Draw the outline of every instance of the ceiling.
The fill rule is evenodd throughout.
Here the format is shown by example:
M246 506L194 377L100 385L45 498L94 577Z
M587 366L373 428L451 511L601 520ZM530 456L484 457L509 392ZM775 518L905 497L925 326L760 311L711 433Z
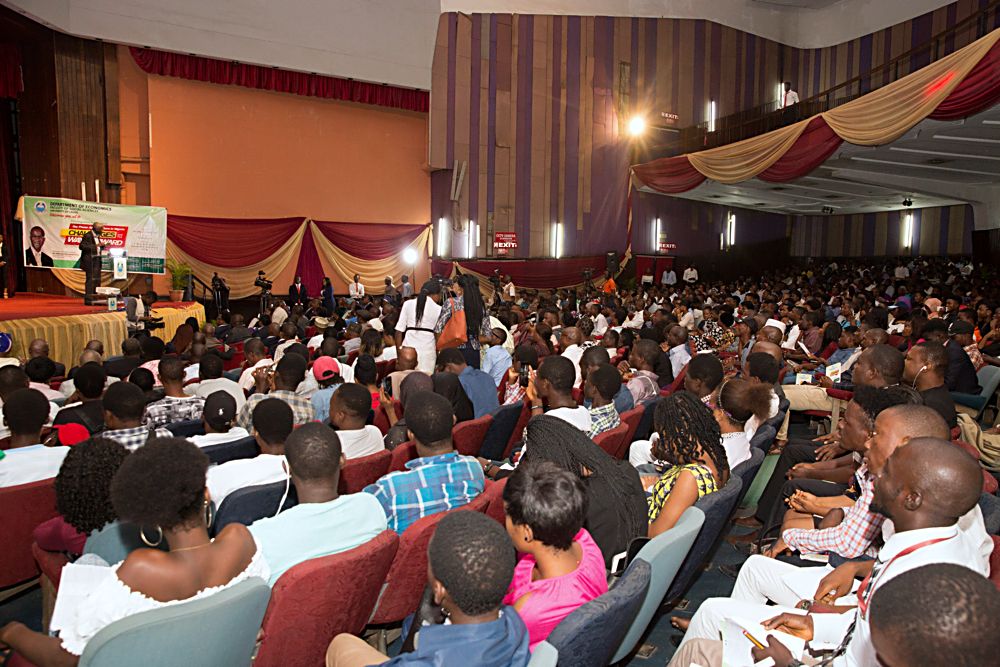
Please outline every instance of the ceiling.
M765 4L778 5L786 7L793 7L811 9L820 9L845 0L753 0L754 3Z
M832 207L835 214L849 214L901 209L903 198L909 198L917 208L981 202L995 197L1000 186L1000 105L988 111L961 121L948 122L924 120L895 143L879 147L860 147L846 143L821 166L807 176L788 183L769 183L756 179L734 185L726 185L708 181L693 190L673 196L712 203L793 215L821 215L823 207Z

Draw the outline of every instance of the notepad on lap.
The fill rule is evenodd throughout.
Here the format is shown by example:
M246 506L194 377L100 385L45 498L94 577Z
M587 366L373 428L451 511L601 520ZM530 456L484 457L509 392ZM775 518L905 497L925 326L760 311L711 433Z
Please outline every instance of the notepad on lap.
M50 632L62 630L71 622L75 611L88 596L109 578L116 576L111 567L71 563L64 566L61 574L58 593L50 623Z
M760 622L777 615L774 611L756 621L738 617L732 617L725 620L722 630L723 646L723 667L748 667L756 664L751 653L754 644L744 635L744 631L766 646L768 637L773 636L789 649L792 655L797 657L802 655L805 646L806 640L784 632L765 630Z

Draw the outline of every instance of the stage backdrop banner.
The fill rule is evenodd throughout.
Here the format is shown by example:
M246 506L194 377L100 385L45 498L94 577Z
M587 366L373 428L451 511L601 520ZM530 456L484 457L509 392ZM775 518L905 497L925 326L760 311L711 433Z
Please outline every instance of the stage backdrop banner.
M25 243L24 266L63 269L79 269L80 252L78 247L81 239L96 221L104 224L102 237L107 249L124 248L127 253L128 273L163 274L165 267L167 228L167 210L161 207L117 205L57 198L25 196L23 200L23 236ZM106 251L103 255L103 270L108 271L112 269L110 257Z

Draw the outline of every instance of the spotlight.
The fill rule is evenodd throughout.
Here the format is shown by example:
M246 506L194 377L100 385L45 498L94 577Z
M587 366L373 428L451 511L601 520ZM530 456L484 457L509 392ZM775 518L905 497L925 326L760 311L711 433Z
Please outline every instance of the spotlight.
M910 207L914 204L913 203L911 199L907 197L902 201L902 205L905 207Z
M402 257L403 261L407 264L413 266L417 261L418 257L417 252L415 249L409 247L403 250Z
M646 126L646 121L644 117L636 115L629 120L627 128L630 136L637 137L644 133Z
M832 207L828 206L824 206L822 209L822 213L829 215L833 214L836 210Z

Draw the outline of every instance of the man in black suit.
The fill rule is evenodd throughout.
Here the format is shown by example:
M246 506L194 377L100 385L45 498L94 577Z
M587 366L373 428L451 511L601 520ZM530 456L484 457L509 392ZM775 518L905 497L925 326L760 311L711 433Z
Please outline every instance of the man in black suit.
M289 287L289 305L307 305L308 301L308 294L306 286L302 283L301 276L295 276L295 282Z
M79 246L81 254L80 267L85 273L85 302L93 297L97 288L100 284L101 258L100 254L103 247L100 241L100 235L103 229L103 223L95 222L92 227L81 239Z
M25 249L25 266L32 266L53 267L53 259L47 254L41 251L45 241L45 232L43 228L36 225L30 229L30 246Z
M0 292L5 300L8 296L7 289L7 277L8 269L7 265L8 259L8 254L7 245L1 232L0 234Z

